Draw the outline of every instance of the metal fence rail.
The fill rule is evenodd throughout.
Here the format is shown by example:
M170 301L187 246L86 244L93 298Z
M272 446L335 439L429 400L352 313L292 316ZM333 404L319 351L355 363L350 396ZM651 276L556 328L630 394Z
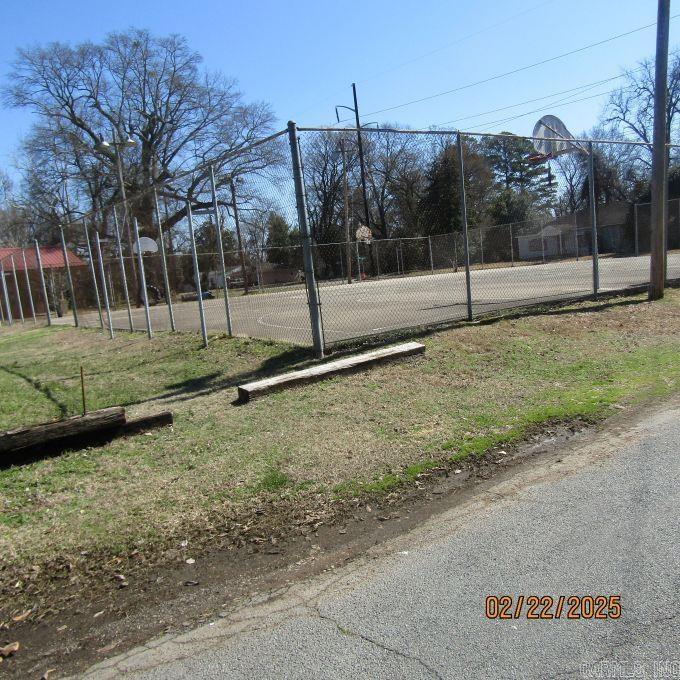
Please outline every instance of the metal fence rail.
M96 327L112 337L114 331L200 331L208 343L208 332L270 339L313 347L319 356L334 343L385 332L454 321L497 310L551 300L562 300L646 285L649 281L650 214L648 202L632 203L604 188L601 170L616 142L600 141L587 145L593 153L570 156L539 166L524 162L531 148L528 138L435 131L426 133L363 128L363 173L356 130L304 129L289 128L264 140L269 161L256 170L215 177L195 188L183 217L167 227L168 208L162 185L153 188L153 218L138 224L139 241L154 239L156 252L130 252L125 236L128 227L135 227L139 197L129 197L123 209L73 225L60 247L61 262L41 263L36 243L0 259L0 324L54 322ZM680 199L668 202L667 278L680 278Z

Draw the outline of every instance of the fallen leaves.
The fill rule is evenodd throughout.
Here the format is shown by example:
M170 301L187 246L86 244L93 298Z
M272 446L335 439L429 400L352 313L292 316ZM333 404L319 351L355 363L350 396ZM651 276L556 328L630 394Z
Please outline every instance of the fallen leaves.
M9 657L16 653L20 648L20 642L16 641L3 646L5 647L0 647L0 657L5 658Z

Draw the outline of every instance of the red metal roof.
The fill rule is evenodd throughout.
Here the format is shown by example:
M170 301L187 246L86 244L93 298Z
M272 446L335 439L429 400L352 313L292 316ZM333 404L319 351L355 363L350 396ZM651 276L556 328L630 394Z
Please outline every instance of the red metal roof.
M23 265L22 250L24 251L27 267L30 271L37 269L35 249L33 248L0 247L0 264L7 270L11 269L13 255L14 264L17 271L23 271ZM43 268L47 269L54 268L64 268L64 261L62 251L60 247L56 246L45 247L41 246L40 252ZM75 267L86 266L86 262L84 261L71 251L67 249L68 260L70 267Z

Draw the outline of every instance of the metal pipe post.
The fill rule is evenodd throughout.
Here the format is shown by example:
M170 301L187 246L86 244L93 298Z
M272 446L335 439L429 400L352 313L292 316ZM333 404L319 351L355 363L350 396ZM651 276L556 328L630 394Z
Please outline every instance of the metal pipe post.
M25 323L25 321L18 283L18 280L16 270L15 263L13 255L11 255L10 259L12 266L13 277L15 293L17 300L18 307L20 315L21 323Z
M576 215L575 213L574 216L574 224L575 240L576 260L579 261L579 244L578 223Z
M41 255L38 242L36 239L34 242L35 247L36 261L40 278L41 290L46 312L47 325L51 326L52 321L49 301L42 263Z
M90 263L90 267L93 283L94 291L96 299L98 314L102 331L104 328L104 324L101 304L94 262L89 235L86 223L83 224L86 241L86 245Z
M189 202L186 202L186 209L188 220L193 262L196 289L199 312L199 316L201 331L204 347L208 348L208 339L205 318L199 267L195 238L191 208Z
M240 220L237 205L235 183L233 177L230 177L230 186L232 198L232 205L234 216L234 221L236 230L238 247L239 251L242 273L244 289L244 294L248 294L248 281L246 269L245 253L243 247L240 226Z
M428 242L429 256L430 262L431 272L434 273L433 258L432 250L431 237L432 236L428 235Z
M593 292L596 297L599 289L599 268L598 245L598 237L597 222L595 182L594 161L593 145L590 141L588 145L589 161L589 204L591 227L593 274Z
M633 207L634 207L634 248L635 256L639 256L639 234L638 211L638 205L636 202Z
M307 209L304 182L301 170L301 162L299 148L297 142L297 128L295 122L289 121L287 126L292 159L292 165L295 185L296 201L300 233L302 240L305 275L305 281L307 290L311 329L314 349L317 358L324 358L324 342L320 311L320 300L316 283L313 260L311 236L307 219Z
M144 267L143 262L143 257L140 242L137 218L133 217L134 235L136 245L139 271L139 279L141 290L142 300L144 305L146 326L149 339L153 337L148 299L148 294Z
M3 293L7 314L7 320L9 325L13 325L13 316L12 316L9 298L5 275L4 265L0 264L0 275L2 279L2 285Z
M79 322L75 294L71 272L65 240L63 228L60 228L60 234L63 258L67 275L67 281L69 286L69 290L71 298L72 311L74 319L74 325L78 328Z
M168 309L170 325L172 331L176 331L176 327L172 303L170 286L164 241L161 217L156 189L154 187L154 203L158 228L159 247L161 258L162 273L164 282L166 302ZM221 240L220 242L220 250L221 248Z
M95 245L97 253L100 275L102 286L102 293L104 301L108 324L110 338L114 339L114 332L112 324L112 319L110 307L104 266L100 241L99 234L95 230Z
M375 249L376 271L376 278L380 278L380 263L379 246L380 240L374 240L373 242L375 245Z
M219 258L223 282L223 288L225 304L225 310L228 334L231 338L233 334L232 327L232 323L225 262L218 206L217 202L216 185L213 166L210 166L211 189L217 241L217 245L219 252Z
M359 246L359 240L355 241L355 251L357 266L357 282L361 282L361 264Z
M345 231L345 254L347 273L347 283L352 284L352 273L350 227L349 194L347 173L346 160L346 151L343 137L341 136L340 141L343 175L343 211Z
M513 232L513 226L514 225L510 224L510 242L511 262L511 266L514 267L514 253Z
M667 146L667 82L670 0L658 0L656 47L655 70L653 140L652 155L651 208L651 247L649 300L661 299L664 295L665 277L665 233L666 227L665 220L667 184L666 180Z
M27 290L30 309L34 324L37 323L34 302L31 288L30 281L25 253L25 251L22 247L22 258Z
M134 331L133 319L130 301L123 253L119 225L116 210L114 206L113 213L118 257L121 274L121 279L123 286L123 291L127 309L130 332Z
M464 260L466 284L467 312L468 321L472 321L473 315L470 270L469 243L467 218L466 203L464 169L463 148L462 135L459 131L457 135L457 146L459 166L460 208L460 217L463 230Z

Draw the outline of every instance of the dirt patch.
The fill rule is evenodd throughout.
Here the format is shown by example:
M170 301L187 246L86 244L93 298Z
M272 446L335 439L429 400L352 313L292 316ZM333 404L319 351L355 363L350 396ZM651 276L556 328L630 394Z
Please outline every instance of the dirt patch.
M306 499L309 503L263 501L254 511L234 518L205 550L193 549L191 540L177 546L177 557L169 563L155 565L140 552L133 552L127 561L119 559L91 567L85 575L75 573L74 565L56 560L50 575L51 584L36 573L36 596L42 604L21 622L5 621L0 640L20 640L21 651L3 663L0 671L23 677L38 677L49 668L57 669L51 678L78 671L112 654L118 654L161 633L186 629L228 613L258 594L271 593L289 583L333 568L365 552L369 548L416 526L432 515L445 510L475 494L485 482L514 474L520 466L538 464L587 427L585 421L577 420L567 423L548 423L536 428L523 443L490 450L484 455L459 462L449 461L416 475L412 482L385 494L337 500L329 504L324 497Z

